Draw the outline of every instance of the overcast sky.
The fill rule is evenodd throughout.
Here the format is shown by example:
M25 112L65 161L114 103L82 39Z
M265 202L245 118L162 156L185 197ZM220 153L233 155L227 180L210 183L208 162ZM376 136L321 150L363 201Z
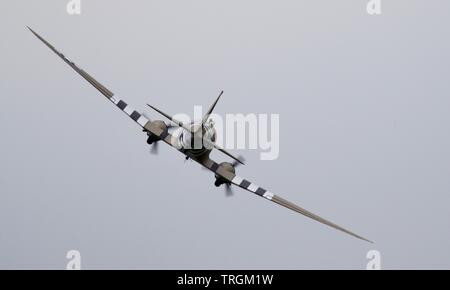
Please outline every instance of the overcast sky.
M369 17L363 0L255 1L128 1L82 0L82 15L67 15L65 0L29 1L2 2L0 12L0 99L0 268L65 268L67 250L80 250L83 268L168 269L177 268L212 269L235 268L243 269L366 268L366 252L373 249L380 251L383 268L450 268L450 114L449 1L401 0L382 1L382 15ZM246 157L246 165L238 168L238 174L281 196L372 240L375 244L365 243L237 188L232 198L227 198L222 188L215 188L213 176L169 147L161 144L159 156L151 155L144 135L137 126L45 47L25 28L31 26L70 58L137 109L144 110L154 118L159 117L144 106L149 102L171 113L193 113L193 105L209 106L220 90L226 91L216 109L217 113L280 114L280 156L274 161L260 161L260 150L232 151ZM220 153L212 153L217 161L230 160Z

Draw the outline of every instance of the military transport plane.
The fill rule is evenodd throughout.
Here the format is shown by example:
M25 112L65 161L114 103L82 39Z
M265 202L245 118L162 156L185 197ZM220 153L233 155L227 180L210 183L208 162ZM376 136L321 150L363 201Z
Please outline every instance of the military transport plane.
M233 155L224 149L215 144L216 135L213 122L209 118L217 103L222 95L223 90L201 120L197 122L193 122L189 124L185 124L153 106L147 105L172 122L168 124L161 120L151 120L143 114L131 108L122 98L117 96L60 52L48 42L29 27L27 28L49 48L81 76L93 86L111 102L138 124L148 136L147 143L155 145L161 141L174 148L185 155L186 159L194 160L214 174L216 186L224 186L228 189L231 185L235 185L266 199L329 226L362 240L372 243L371 241L314 214L241 177L237 176L235 170L236 165L243 164L242 159ZM218 163L209 158L210 152L215 149L225 154L235 161L231 162L224 162ZM168 129L174 127L179 130L179 134L170 133ZM195 144L201 144L201 146L195 146Z

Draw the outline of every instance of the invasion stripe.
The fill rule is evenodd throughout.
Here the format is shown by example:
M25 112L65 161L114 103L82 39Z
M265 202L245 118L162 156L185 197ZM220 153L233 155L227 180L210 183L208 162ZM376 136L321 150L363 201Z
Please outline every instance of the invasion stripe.
M164 130L160 135L159 138L163 140L169 135L168 130Z
M234 184L239 185L241 184L239 183L241 183L243 179L238 176L235 176L232 181Z
M133 112L130 116L133 120L137 122L137 121L141 116L141 114L136 111L133 111Z
M274 194L261 187L242 178L238 176L236 176L232 179L232 183L250 191L256 194L269 200L272 200Z
M143 127L147 126L145 125L150 121L147 118L141 115L139 119L138 118L137 123Z
M263 194L263 198L264 197L269 200L273 200L272 199L274 196L274 194L270 192L267 191L267 192Z
M219 166L216 162L212 162L214 163L212 164L210 169L214 172L216 172L219 167Z
M244 179L240 184L240 186L246 189L250 186L251 183L248 181Z
M247 189L251 191L256 193L256 191L258 188L258 186L252 183L251 183L249 187Z
M133 114L134 109L132 107L128 106L124 109L124 111L127 115L131 116L132 112Z
M127 105L123 100L119 100L119 103L118 101L117 105L121 110L124 110L127 106Z
M257 194L262 196L263 195L266 193L266 190L260 187L258 187L258 189L254 192Z

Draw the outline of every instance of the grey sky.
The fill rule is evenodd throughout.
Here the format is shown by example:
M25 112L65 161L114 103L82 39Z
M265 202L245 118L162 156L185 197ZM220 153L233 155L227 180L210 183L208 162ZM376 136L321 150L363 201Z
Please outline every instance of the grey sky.
M450 5L449 1L399 0L383 1L383 15L370 17L365 10L366 1L260 1L130 1L82 0L82 15L69 17L65 9L66 1L42 1L9 1L2 4L0 11L0 86L2 104L0 108L0 268L65 268L67 251L73 249L81 251L83 268L278 268L282 269L313 268L365 268L367 251L373 249L381 251L383 268L450 268L450 180L449 53ZM220 90L226 91L216 109L216 113L280 113L280 157L274 161L261 161L257 150L233 151L245 155L248 164L239 168L239 174L308 209L375 241L374 245L367 244L236 188L234 198L226 198L223 190L214 187L212 176L167 146L160 146L159 156L150 155L144 136L138 127L45 47L25 28L30 26L114 92L125 97L130 104L143 111L148 101L172 113L193 113L193 105L210 105ZM224 155L213 153L216 160L228 160Z

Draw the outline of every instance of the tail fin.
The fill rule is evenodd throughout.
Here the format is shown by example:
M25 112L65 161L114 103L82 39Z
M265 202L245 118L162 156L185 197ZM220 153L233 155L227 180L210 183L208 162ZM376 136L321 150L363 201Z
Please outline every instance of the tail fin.
M197 129L196 127L196 131L198 130L202 130L200 129L204 127L203 126L209 118L214 109L220 98L224 92L223 90L222 90L219 95L215 101L208 110L205 114L203 118L202 119L201 123Z

